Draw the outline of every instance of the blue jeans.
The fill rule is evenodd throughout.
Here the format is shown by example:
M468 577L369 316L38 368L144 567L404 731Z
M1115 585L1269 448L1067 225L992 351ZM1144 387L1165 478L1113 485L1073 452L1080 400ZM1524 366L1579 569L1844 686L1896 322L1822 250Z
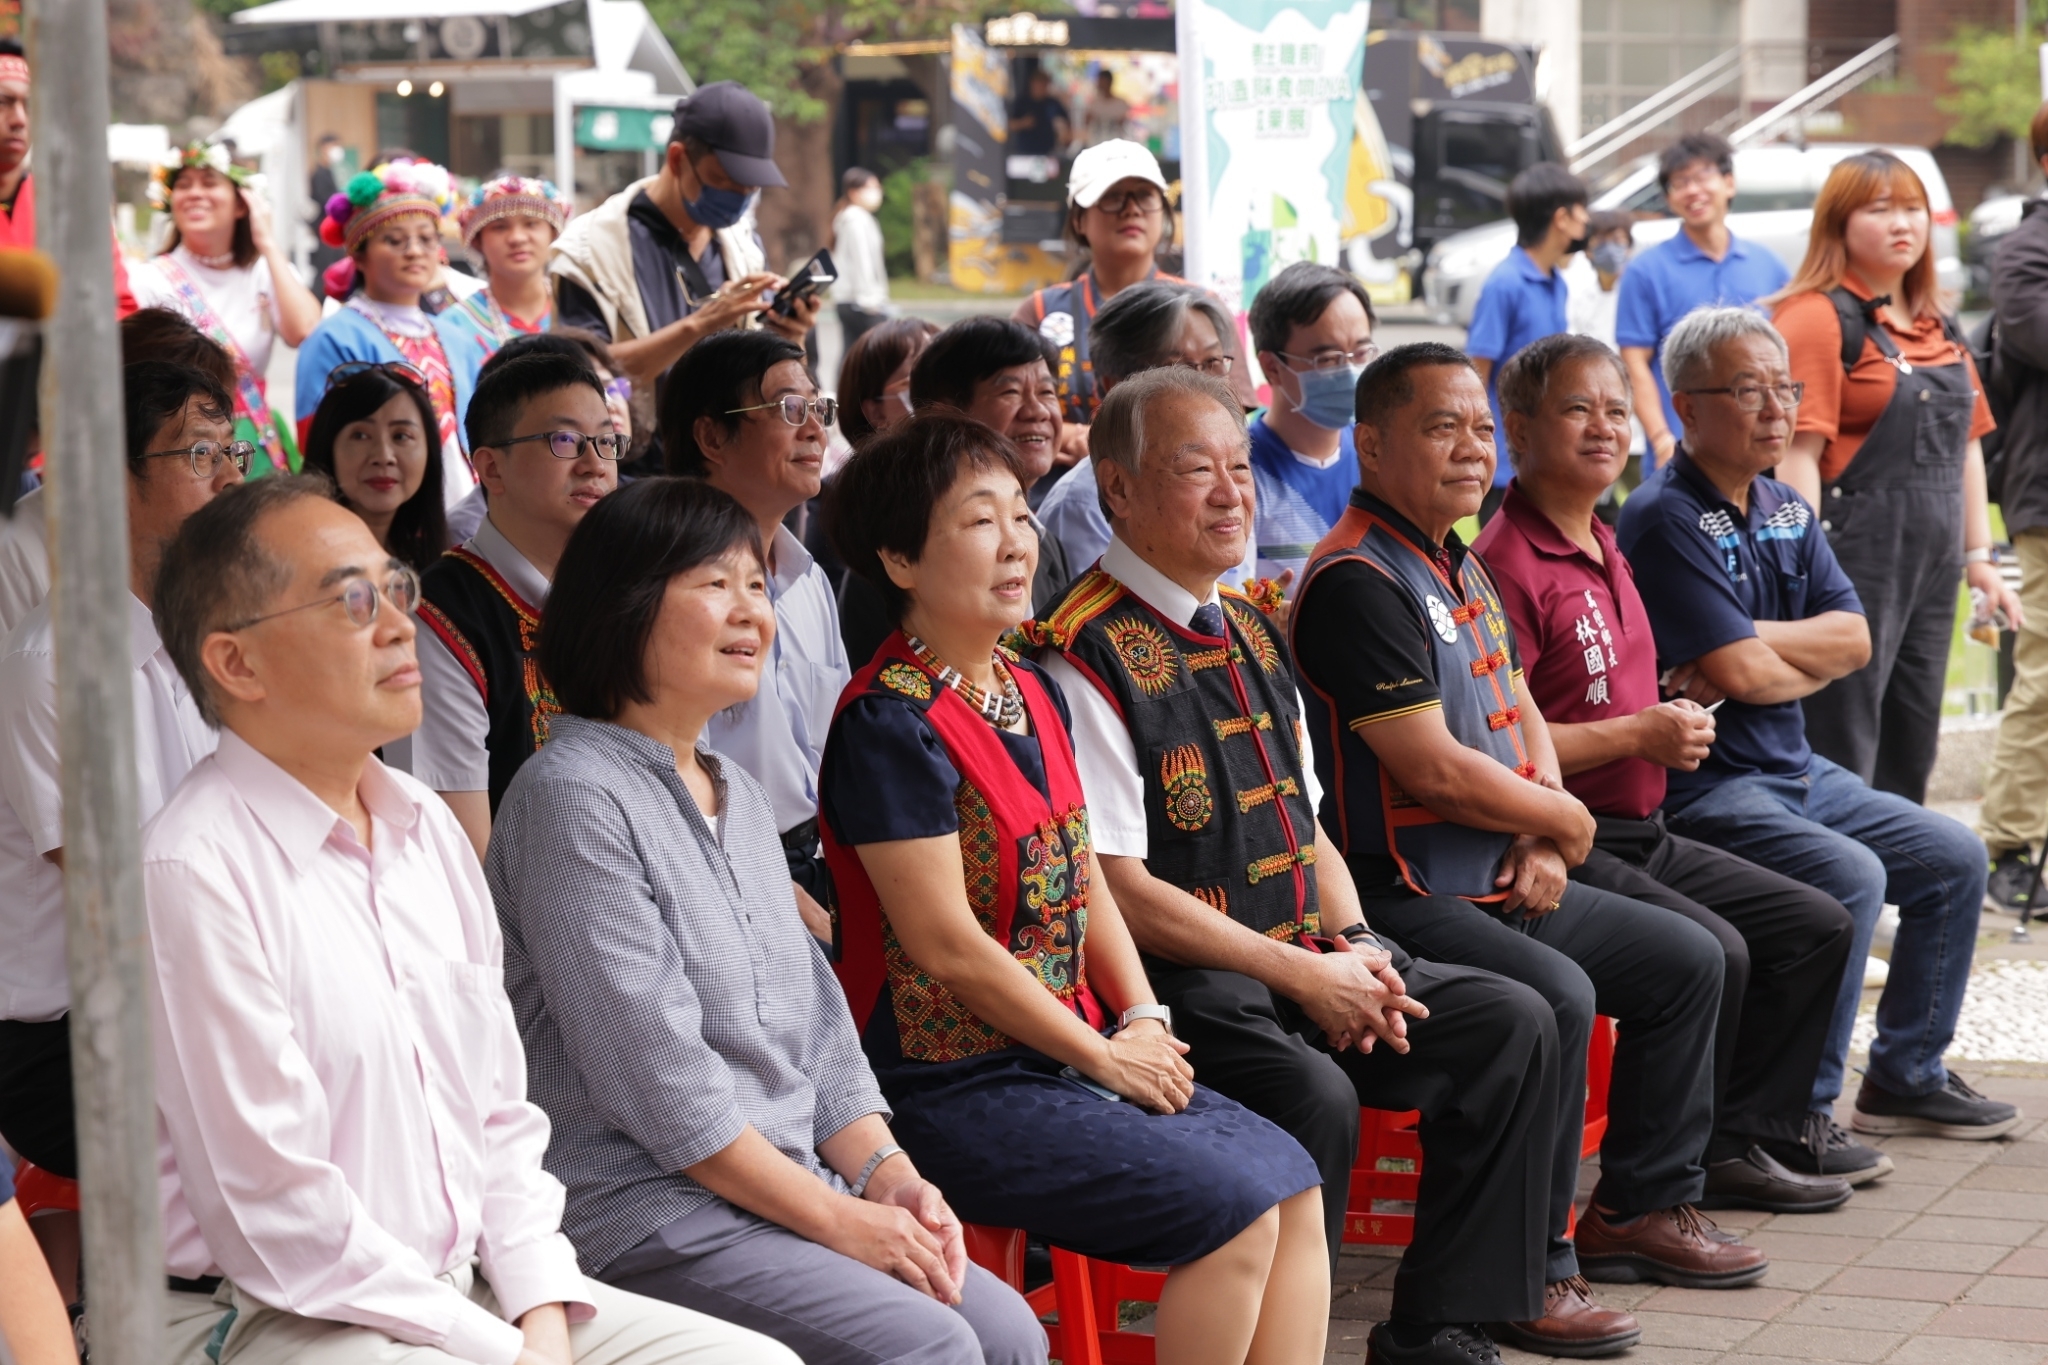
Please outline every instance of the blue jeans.
M1830 1110L1841 1092L1849 1044L1862 986L1862 969L1882 906L1888 899L1899 906L1901 918L1891 958L1892 970L1878 1007L1868 1075L1887 1092L1910 1097L1931 1093L1947 1083L1941 1056L1950 1042L1968 982L1987 871L1985 847L1968 827L1895 795L1873 790L1852 773L1815 754L1804 777L1753 774L1727 780L1666 817L1671 831L1720 848L1829 893L1851 911L1855 935L1811 1096L1814 1110Z

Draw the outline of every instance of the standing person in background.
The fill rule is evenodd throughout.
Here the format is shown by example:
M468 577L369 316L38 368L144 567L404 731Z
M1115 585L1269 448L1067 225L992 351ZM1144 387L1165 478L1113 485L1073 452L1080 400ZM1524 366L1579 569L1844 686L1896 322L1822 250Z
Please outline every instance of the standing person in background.
M149 191L152 203L169 210L173 225L163 253L131 272L131 284L141 305L167 308L185 315L234 361L236 436L257 448L256 475L297 468L299 451L290 422L268 406L266 377L275 340L297 348L320 322L320 307L275 238L268 205L249 171L234 164L225 145L193 143L173 150L153 171Z
M911 413L910 381L915 362L939 330L938 325L920 318L895 318L880 323L849 344L841 363L836 394L838 401L838 430L849 444L856 446L877 432L889 429L907 418Z
M587 330L607 342L627 378L651 391L660 377L702 338L728 329L759 326L800 344L811 329L823 300L806 298L786 317L764 308L770 294L785 282L766 269L764 253L748 218L762 189L788 185L774 161L774 120L764 101L734 82L722 81L700 87L677 104L660 171L631 185L579 219L555 241L547 266L556 291L557 324Z
M1476 303L1465 349L1487 390L1498 442L1506 437L1497 391L1497 372L1508 359L1535 340L1569 330L1568 289L1562 268L1565 259L1586 245L1589 194L1583 181L1556 163L1540 162L1517 174L1507 190L1507 208L1517 227L1518 244L1489 276ZM1513 473L1509 459L1498 460L1493 484L1479 510L1482 523L1491 518Z
M1797 276L1776 299L1775 321L1789 348L1791 374L1803 390L1789 447L1775 472L1816 510L1828 541L1862 604L1870 633L1870 662L1820 691L1804 709L1807 738L1816 753L1854 773L1873 788L1922 803L1933 766L1961 576L2021 629L2025 613L1996 568L1980 438L1996 428L1960 331L1943 316L1931 247L1931 210L1924 186L1913 170L1890 153L1872 150L1837 162L1816 201L1807 254Z
M1010 112L1008 151L1011 155L1054 156L1071 141L1071 119L1065 106L1052 92L1051 77L1042 67L1034 67L1028 79L1026 95L1016 101Z
M28 162L31 144L30 107L31 70L19 40L0 36L0 248L34 249L36 245L36 217L32 174ZM126 318L138 306L129 286L124 256L109 224L117 316Z
M433 409L422 377L408 366L361 364L359 368L343 366L317 407L305 447L303 470L327 476L334 484L337 500L364 520L382 548L422 574L449 548L448 522L441 495L441 457Z
M554 305L547 274L549 249L574 210L565 196L546 180L507 174L476 187L460 214L463 244L484 258L487 286L456 303L448 312L457 323L471 330L486 357L516 335L548 331Z
M325 215L325 205L342 187L337 175L345 165L346 148L337 134L330 132L322 134L317 146L314 166L309 176L309 197L314 209L312 216L306 220L306 225L316 233L316 241L310 256L310 264L316 280L330 266L342 258L342 252L317 239L318 224Z
M1590 213L1585 250L1570 257L1562 269L1567 284L1569 331L1592 337L1615 349L1619 285L1633 252L1633 215L1625 211L1603 210Z
M1306 567L1311 551L1342 515L1358 479L1352 416L1356 382L1377 352L1372 336L1376 318L1365 288L1349 273L1312 262L1295 262L1271 279L1253 300L1248 321L1261 366L1271 383L1272 405L1248 425L1255 495L1254 535L1258 576L1291 585Z
M2031 898L2037 872L2028 846L2048 837L2048 197L2027 203L2021 224L2000 245L1991 276L1997 358L1991 381L2011 388L2011 407L2002 425L2004 472L1995 498L2021 566L2024 624L2016 633L2013 685L2004 705L1978 826L1993 863L1987 894L2004 910L2017 913ZM2048 103L2044 103L2031 120L2030 139L2036 165L2048 172Z
M461 429L484 354L472 335L446 312L428 315L421 300L441 269L440 223L454 205L447 171L432 163L398 160L352 177L344 191L329 201L321 229L321 240L344 247L360 275L361 286L338 311L321 322L300 348L296 373L297 423L302 444L332 371L349 361L406 362L425 377L437 420L436 438L442 447L444 503L451 509L475 489L475 473L461 442Z
M1084 113L1082 139L1083 147L1091 147L1108 141L1127 138L1129 132L1130 105L1115 94L1115 75L1106 66L1097 72L1093 94Z
M1772 251L1733 236L1726 222L1736 191L1733 148L1714 132L1682 136L1659 155L1658 182L1670 210L1681 220L1681 230L1672 238L1635 256L1623 278L1617 303L1616 339L1630 374L1635 416L1644 428L1653 465L1662 467L1678 444L1683 429L1660 363L1661 344L1681 317L1703 306L1749 306L1785 287L1791 276Z
M842 176L842 194L831 223L830 249L839 274L830 292L841 324L843 348L850 348L866 331L887 320L890 313L889 290L884 240L876 214L883 200L883 184L873 172L854 166Z

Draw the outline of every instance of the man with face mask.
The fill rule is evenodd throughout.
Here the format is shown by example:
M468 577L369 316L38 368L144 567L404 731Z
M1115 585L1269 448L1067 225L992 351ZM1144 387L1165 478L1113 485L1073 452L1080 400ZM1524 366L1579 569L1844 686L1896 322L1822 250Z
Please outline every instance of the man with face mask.
M1261 368L1271 384L1271 405L1249 427L1256 508L1254 530L1259 577L1277 580L1302 573L1312 549L1342 514L1358 475L1352 435L1354 392L1360 374L1378 351L1371 338L1376 319L1364 286L1343 271L1311 262L1296 262L1279 273L1255 296L1247 320Z
M629 186L590 213L577 217L552 246L549 268L556 294L555 327L585 329L606 340L621 368L636 384L650 386L704 336L738 327L766 327L800 344L814 323L821 301L816 295L797 303L789 317L765 309L784 279L767 271L763 249L747 218L761 189L788 185L774 160L774 122L766 103L735 82L716 82L678 101L661 171Z

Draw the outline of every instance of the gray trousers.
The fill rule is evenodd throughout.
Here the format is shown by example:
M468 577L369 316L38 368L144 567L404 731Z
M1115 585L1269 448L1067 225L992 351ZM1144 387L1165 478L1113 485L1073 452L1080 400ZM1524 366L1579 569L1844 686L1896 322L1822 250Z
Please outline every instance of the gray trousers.
M601 1280L630 1292L685 1307L757 1331L789 1347L808 1365L876 1365L903 1361L915 1365L1046 1365L1048 1348L1046 1333L1020 1295L981 1267L970 1265L961 1305L950 1308L886 1274L719 1200L676 1220L606 1268Z

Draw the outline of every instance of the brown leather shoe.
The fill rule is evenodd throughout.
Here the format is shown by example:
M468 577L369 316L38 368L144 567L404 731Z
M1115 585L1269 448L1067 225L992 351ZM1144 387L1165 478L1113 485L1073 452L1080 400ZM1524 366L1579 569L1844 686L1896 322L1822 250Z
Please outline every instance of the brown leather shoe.
M1742 1243L1722 1240L1714 1223L1691 1205L1679 1205L1616 1224L1596 1207L1589 1207L1577 1224L1576 1245L1582 1272L1588 1280L1611 1283L1631 1283L1646 1280L1687 1288L1731 1288L1755 1283L1767 1273L1769 1262L1765 1252Z
M1535 1353L1556 1357L1587 1358L1615 1354L1638 1343L1642 1329L1631 1313L1602 1307L1591 1298L1589 1285L1583 1275L1546 1285L1543 1317L1534 1321L1500 1324L1491 1331L1496 1338Z

